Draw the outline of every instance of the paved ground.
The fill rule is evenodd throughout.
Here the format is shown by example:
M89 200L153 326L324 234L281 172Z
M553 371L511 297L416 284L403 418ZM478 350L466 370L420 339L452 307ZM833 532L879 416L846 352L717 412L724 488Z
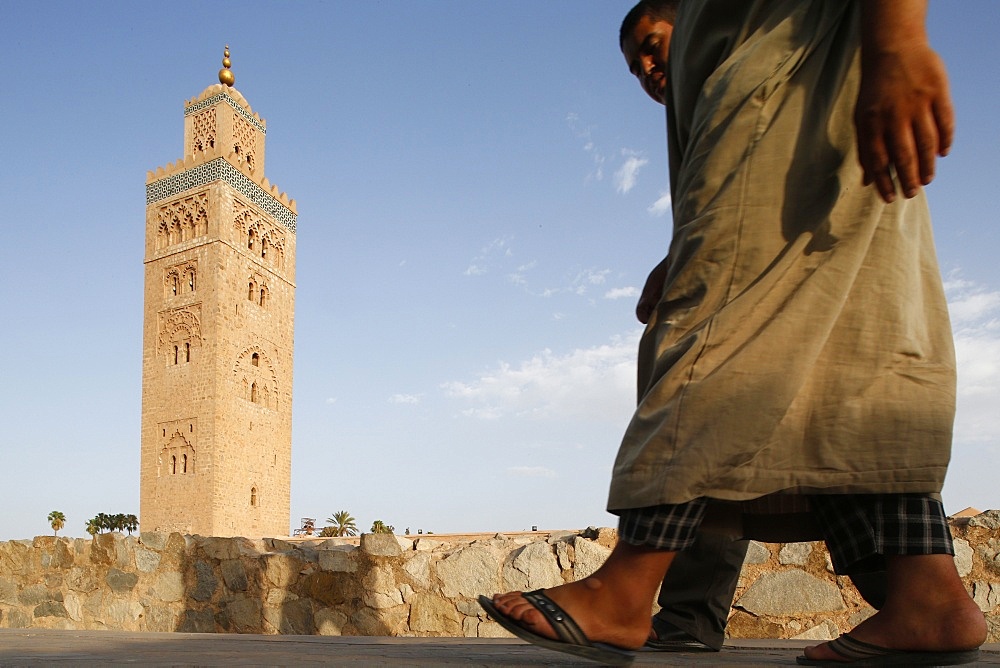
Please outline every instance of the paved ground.
M130 665L153 666L286 666L313 665L354 666L553 666L557 667L593 665L568 656L536 648L516 640L498 639L281 636L165 633L136 633L109 631L65 631L30 629L0 629L0 666L111 666ZM732 640L720 653L639 653L635 665L685 666L690 665L723 666L792 666L806 641L776 640ZM980 665L1000 665L1000 644L984 647Z

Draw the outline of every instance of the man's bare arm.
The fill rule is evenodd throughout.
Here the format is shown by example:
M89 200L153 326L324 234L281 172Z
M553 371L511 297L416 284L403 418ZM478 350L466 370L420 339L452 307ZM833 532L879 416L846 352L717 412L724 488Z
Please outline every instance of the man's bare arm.
M864 185L874 183L884 200L890 203L897 196L890 169L894 168L904 197L912 197L933 179L936 157L946 155L953 141L954 119L946 72L942 61L929 45L925 27L927 0L864 0L862 15L862 80L855 114L859 159L864 172Z

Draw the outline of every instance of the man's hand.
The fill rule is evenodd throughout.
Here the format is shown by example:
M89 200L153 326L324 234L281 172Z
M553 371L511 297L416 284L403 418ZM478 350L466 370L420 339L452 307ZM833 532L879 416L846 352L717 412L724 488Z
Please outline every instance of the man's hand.
M669 257L666 257L649 273L636 307L636 315L639 321L644 324L648 323L653 311L660 300L669 266Z
M926 7L925 0L866 0L862 30L862 79L855 115L859 160L863 169L865 186L874 183L885 202L895 200L894 170L904 196L910 198L933 179L936 158L947 154L953 141L954 117L945 69L941 60L928 44L923 24Z

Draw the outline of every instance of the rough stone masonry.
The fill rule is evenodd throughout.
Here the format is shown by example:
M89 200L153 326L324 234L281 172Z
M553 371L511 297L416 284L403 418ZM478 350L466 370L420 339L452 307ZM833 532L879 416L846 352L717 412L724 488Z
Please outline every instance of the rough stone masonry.
M429 536L414 539L386 534L364 534L358 539L259 540L189 536L178 533L102 534L90 540L47 537L0 543L0 627L7 628L286 634L499 637L508 635L485 615L476 602L478 594L552 586L590 575L604 560L617 538L610 528L583 531L491 536L455 541ZM874 612L859 596L848 579L834 575L823 543L752 544L745 562L728 628L730 637L826 639L846 631ZM953 520L957 567L973 597L986 614L990 629L989 642L1000 642L1000 511Z

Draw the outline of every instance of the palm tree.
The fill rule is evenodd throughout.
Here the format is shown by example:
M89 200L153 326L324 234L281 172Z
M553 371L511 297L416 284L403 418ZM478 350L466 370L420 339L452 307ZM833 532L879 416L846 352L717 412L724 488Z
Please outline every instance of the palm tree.
M370 530L371 533L394 533L394 527L390 525L386 525L383 521L379 520L375 520Z
M87 521L86 525L86 529L87 533L93 537L97 535L100 531L100 523L96 517Z
M54 531L54 535L58 536L58 531L64 527L66 519L64 514L59 511L51 511L48 516L48 520Z
M353 536L357 534L356 520L351 516L349 512L345 510L341 510L325 520L333 525L333 536Z
M128 533L130 535L138 529L139 524L137 516L133 514L127 514L125 517L124 528Z

